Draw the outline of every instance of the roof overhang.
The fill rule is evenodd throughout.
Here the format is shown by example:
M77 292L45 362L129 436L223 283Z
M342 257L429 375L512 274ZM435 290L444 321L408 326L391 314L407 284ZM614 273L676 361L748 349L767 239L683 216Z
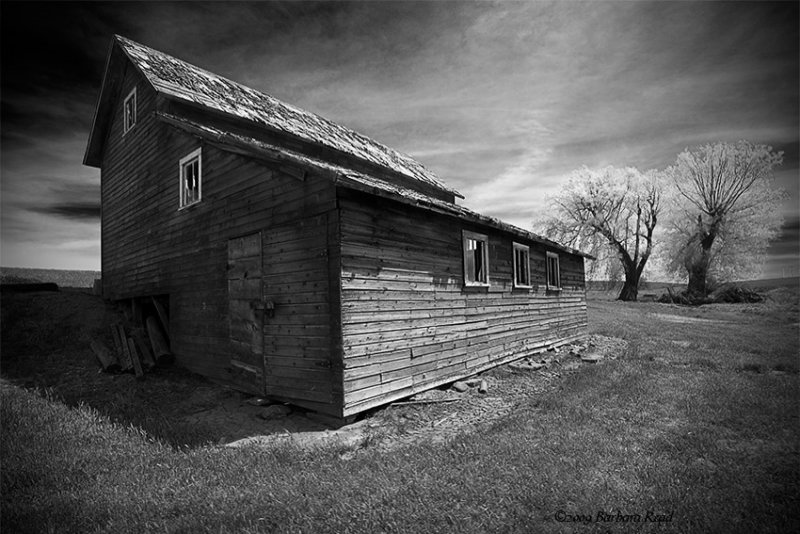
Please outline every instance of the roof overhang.
M107 53L105 67L101 87L96 104L88 141L83 160L83 165L99 168L102 163L102 150L110 117L107 112L115 87L111 87L119 82L112 73L118 69L112 69L112 57L120 53L115 39L111 44Z
M288 174L299 179L304 179L305 174L297 171L310 167L317 174L333 182L335 186L392 200L413 207L457 218L464 221L502 231L532 242L536 242L560 251L590 259L596 259L591 255L563 245L493 217L486 216L454 203L447 202L383 180L254 139L224 131L164 113L156 113L157 118L167 124L204 140L221 149L260 160L274 162L289 168Z

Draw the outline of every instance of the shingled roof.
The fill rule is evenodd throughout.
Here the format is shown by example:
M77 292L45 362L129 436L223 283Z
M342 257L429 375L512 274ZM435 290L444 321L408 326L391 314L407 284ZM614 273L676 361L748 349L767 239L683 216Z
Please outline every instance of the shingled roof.
M197 67L179 59L117 35L111 47L118 46L156 91L168 97L197 104L237 118L244 119L271 130L289 134L306 141L330 148L379 166L453 195L463 198L459 193L442 182L436 175L409 156L396 151L348 128L336 124L322 117L287 104L271 96ZM90 140L85 161L91 164L92 138Z

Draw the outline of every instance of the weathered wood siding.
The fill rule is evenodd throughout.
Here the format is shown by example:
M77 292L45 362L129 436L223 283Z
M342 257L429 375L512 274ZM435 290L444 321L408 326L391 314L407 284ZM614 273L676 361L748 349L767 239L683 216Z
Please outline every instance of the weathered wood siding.
M545 247L487 227L468 224L455 218L351 193L340 198L342 331L344 375L344 412L345 416L470 374L583 336L587 327L583 257L559 253L562 291L546 291L545 270ZM488 235L490 288L467 288L463 287L462 229ZM530 246L532 289L513 288L513 241Z
M116 300L151 295L169 295L170 345L180 364L194 371L263 395L264 389L238 376L230 366L230 337L227 268L228 240L261 231L266 238L269 229L316 221L335 208L335 192L330 182L310 175L300 180L282 171L281 167L226 152L158 121L152 113L164 104L130 66L114 108L114 114L104 147L102 167L102 261L104 297ZM202 147L202 202L179 211L178 160L197 148ZM294 332L285 329L271 347L275 358L303 358L312 347L289 342ZM133 129L122 136L122 100L136 83L139 120ZM319 338L330 321L325 308L302 325ZM309 305L327 304L329 297L327 284L302 292ZM327 269L327 257L321 255L300 261L298 248L292 261L310 271ZM271 290L276 262L265 253L265 296ZM305 380L316 381L319 375L299 366L291 378L296 385ZM278 377L286 375L291 364L272 374L269 383L277 388ZM316 353L323 358L324 349Z

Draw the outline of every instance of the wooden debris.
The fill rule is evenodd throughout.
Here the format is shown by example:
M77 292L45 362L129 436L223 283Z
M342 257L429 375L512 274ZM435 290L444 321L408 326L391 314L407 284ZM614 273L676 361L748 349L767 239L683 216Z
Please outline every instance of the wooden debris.
M158 319L151 315L146 318L146 325L148 334L151 344L156 362L159 365L166 365L172 362L173 357L168 344L158 324Z
M595 352L596 353L592 353L586 354L581 356L581 361L589 363L596 363L603 359L603 355L599 353Z
M510 368L518 370L526 370L535 371L543 368L547 365L539 362L534 362L526 360L523 360L518 362L513 362L509 364Z
M91 340L90 347L97 357L104 371L110 373L120 371L120 366L115 355L99 340Z
M247 400L246 403L253 406L267 406L278 403L272 399L264 398L254 397Z
M155 361L148 345L145 341L141 331L137 329L131 333L133 337L141 357L141 362L144 369L149 370L155 367Z
M116 327L116 325L110 325L110 329L115 350L118 355L121 354L121 350L122 350Z
M439 425L448 419L456 415L456 413L452 413L441 419L432 423L431 427L435 427Z
M126 339L131 359L136 377L140 379L144 377L144 373L142 367L137 351L134 341L131 337Z
M114 327L120 348L120 366L123 371L129 371L133 369L133 364L129 349L127 342L127 336L125 335L124 328L121 324L115 324Z
M476 387L480 385L481 379L479 378L472 378L474 379L469 379L465 381L464 382L470 387Z
M168 317L166 311L160 302L154 297L152 297L152 301L158 315L164 333L166 338L169 339L169 322Z

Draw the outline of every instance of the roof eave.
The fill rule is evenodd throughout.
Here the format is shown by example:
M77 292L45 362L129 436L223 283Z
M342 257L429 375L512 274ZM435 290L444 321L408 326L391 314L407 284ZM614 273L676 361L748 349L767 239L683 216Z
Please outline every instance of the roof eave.
M384 188L367 185L367 175L342 168L330 163L319 161L312 157L293 153L283 148L266 144L253 139L249 140L201 125L180 117L158 111L156 119L188 133L210 141L223 150L232 150L237 153L243 152L252 157L300 167L311 167L318 174L332 181L336 187L353 190L396 201L412 206L507 232L561 251L591 259L595 259L586 253L570 248L528 231L497 219L483 215L453 203L440 200L395 184L389 184L378 178L368 177L379 184L384 183ZM388 191L385 187L394 187L397 192ZM361 176L360 181L352 176ZM409 198L411 194L418 198ZM405 190L407 195L401 194Z
M439 206L437 202L427 202L409 198L397 193L359 183L350 179L345 175L339 174L336 184L337 186L401 202L401 203L449 216L516 235L520 237L552 248L563 252L593 260L593 256L575 249L565 246L526 230L485 215L463 208L457 211Z

